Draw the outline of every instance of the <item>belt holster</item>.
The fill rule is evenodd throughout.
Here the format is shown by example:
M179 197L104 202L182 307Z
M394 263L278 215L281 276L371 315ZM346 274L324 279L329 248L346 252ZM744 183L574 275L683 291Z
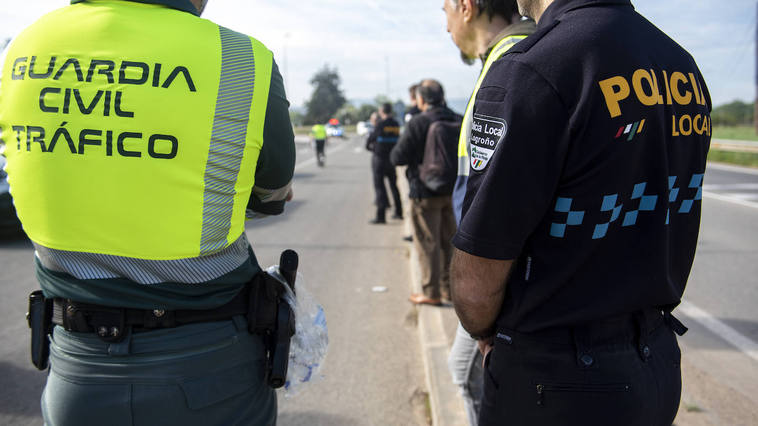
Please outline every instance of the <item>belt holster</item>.
M53 300L45 298L41 290L33 291L29 296L29 302L28 311L26 316L28 324L31 330L31 359L34 366L39 370L44 370L48 368L49 348L50 341L49 336L52 328Z
M248 304L248 329L250 333L257 334L265 336L273 334L276 328L277 322L278 303L284 291L279 282L273 277L267 273L262 271L254 277L250 284Z
M266 371L268 384L273 388L279 388L285 384L289 354L290 341L295 332L295 314L291 307L284 297L286 292L281 282L264 271L255 276L250 285L248 319L248 328L251 333L261 335L265 344L267 359Z

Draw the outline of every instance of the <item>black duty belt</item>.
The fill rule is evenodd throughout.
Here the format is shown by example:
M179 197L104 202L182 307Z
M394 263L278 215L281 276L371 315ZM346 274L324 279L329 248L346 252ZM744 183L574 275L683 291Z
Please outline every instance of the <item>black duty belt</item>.
M246 285L230 302L216 308L204 310L133 309L82 303L60 298L54 299L52 322L64 328L69 331L86 333L93 332L105 341L120 341L129 326L135 332L145 331L163 328L170 328L194 323L220 321L228 320L235 316L248 314L250 286Z

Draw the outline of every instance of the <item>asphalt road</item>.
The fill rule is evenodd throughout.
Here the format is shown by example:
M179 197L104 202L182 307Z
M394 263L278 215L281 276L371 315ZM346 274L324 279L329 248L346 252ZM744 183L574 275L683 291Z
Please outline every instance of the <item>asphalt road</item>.
M418 424L424 412L423 380L413 311L406 301L409 279L407 246L401 241L402 225L398 220L384 226L369 226L372 196L368 156L357 139L340 140L329 146L326 168L317 168L308 144L299 144L295 184L295 200L289 204L285 215L248 223L247 232L262 265L275 264L283 248L297 249L301 256L302 284L325 306L331 343L322 376L293 399L280 398L280 425L351 425ZM697 254L682 306L675 312L691 330L680 340L683 354L684 403L676 425L758 425L758 243L758 172L710 164L705 176L702 224ZM46 375L33 369L28 360L28 331L24 318L27 294L37 286L33 272L33 251L29 242L0 240L0 425L40 424L38 400ZM372 292L374 286L387 286L387 293Z
M355 139L335 140L327 149L327 164L325 168L317 168L308 144L298 143L298 162L294 183L295 199L288 205L284 215L248 222L247 233L261 264L267 266L278 262L279 254L284 248L292 248L300 254L300 286L311 292L324 306L329 330L330 346L321 376L290 400L280 395L279 425L413 425L425 421L424 380L414 313L406 299L409 292L408 248L402 240L402 221L394 221L382 227L367 224L372 211L373 191L370 181L370 157L362 147L362 141ZM0 241L0 406L0 425L41 425L39 398L45 379L45 373L34 370L28 359L28 329L25 322L26 295L36 287L33 268L33 249L27 241ZM375 286L387 287L387 292L372 292Z
M758 313L758 204L752 200L758 200L758 171L715 164L709 164L704 181L704 195L700 236L694 264L681 306L675 313L691 329L680 341L683 353L684 403L677 425L693 425L749 425L758 424Z

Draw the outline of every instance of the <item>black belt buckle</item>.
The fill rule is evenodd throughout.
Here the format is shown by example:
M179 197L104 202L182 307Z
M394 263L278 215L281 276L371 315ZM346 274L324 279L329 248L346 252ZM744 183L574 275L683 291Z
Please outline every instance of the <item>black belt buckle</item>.
M45 298L41 290L33 291L29 296L29 305L26 318L31 331L31 359L34 366L39 370L45 370L48 366L50 340L49 336L52 326L53 300Z

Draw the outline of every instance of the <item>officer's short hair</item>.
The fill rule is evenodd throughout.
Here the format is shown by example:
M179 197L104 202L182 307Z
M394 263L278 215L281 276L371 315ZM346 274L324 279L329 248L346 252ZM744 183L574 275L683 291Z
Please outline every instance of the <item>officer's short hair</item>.
M491 18L498 15L510 21L514 14L518 13L518 6L516 0L472 0L477 5L480 14L484 13ZM449 0L457 6L460 2L460 0Z
M419 96L423 99L425 103L432 105L440 105L444 104L444 90L442 86L438 81L431 79L426 80L422 81L418 88L418 92Z
M389 103L383 103L380 108L381 113L385 115L392 115L393 109L392 105Z
M414 84L410 86L408 90L409 90L409 94L411 97L415 97L417 95L417 91L419 86L419 84Z

